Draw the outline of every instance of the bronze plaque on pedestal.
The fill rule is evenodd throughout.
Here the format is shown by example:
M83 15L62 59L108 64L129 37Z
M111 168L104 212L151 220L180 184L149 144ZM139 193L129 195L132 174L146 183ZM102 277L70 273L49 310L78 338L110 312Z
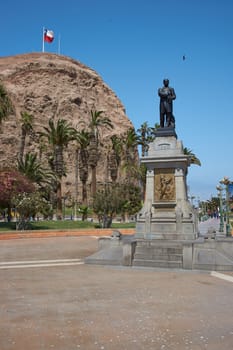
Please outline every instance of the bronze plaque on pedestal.
M156 169L156 172L154 178L154 202L156 203L175 202L176 200L175 184L174 169Z

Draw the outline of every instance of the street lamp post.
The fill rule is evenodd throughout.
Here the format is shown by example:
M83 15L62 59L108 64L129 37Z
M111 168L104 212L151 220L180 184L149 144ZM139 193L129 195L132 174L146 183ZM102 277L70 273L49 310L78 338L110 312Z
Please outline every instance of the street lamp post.
M231 229L229 221L229 187L230 181L228 177L224 177L219 183L225 185L226 197L226 236L231 236Z
M218 191L219 201L219 209L220 219L220 223L219 232L224 232L224 224L223 217L222 202L222 193L223 189L222 186L217 186L216 188L219 192Z

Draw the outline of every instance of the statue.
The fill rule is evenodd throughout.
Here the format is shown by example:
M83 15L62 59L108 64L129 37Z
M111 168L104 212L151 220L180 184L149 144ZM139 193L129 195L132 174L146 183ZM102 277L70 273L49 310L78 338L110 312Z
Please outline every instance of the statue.
M175 119L173 113L172 114L173 108L173 100L177 99L176 98L175 90L171 87L169 87L169 80L164 78L163 82L164 86L163 87L158 89L158 94L160 98L160 126L161 128L168 127L175 127ZM165 117L166 115L166 119L165 121Z

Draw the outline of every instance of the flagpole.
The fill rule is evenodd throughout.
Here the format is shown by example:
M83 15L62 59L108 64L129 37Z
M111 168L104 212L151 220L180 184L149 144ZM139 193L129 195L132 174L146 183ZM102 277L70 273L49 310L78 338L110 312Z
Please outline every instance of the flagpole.
M60 56L61 42L61 37L59 33L58 42L58 53Z
M42 51L44 54L44 26L43 28L42 41Z

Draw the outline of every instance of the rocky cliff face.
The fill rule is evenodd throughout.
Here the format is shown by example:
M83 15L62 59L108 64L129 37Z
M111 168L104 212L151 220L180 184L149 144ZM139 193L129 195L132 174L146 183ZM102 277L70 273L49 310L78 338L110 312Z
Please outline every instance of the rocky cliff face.
M0 137L0 165L16 164L16 159L19 148L21 129L20 119L21 119L20 113L26 111L34 116L33 128L35 132L42 130L42 127L48 125L48 120L52 117L56 119L60 118L65 119L71 123L77 129L81 130L90 122L90 110L104 111L103 115L109 118L114 126L113 130L104 129L102 133L102 138L105 149L109 141L110 136L114 134L118 135L122 134L133 126L131 122L126 115L124 107L113 91L109 88L95 71L79 62L67 57L53 54L41 53L28 54L9 57L4 57L0 58L0 81L2 81L8 92L15 108L15 115L11 115L8 119L3 122ZM74 190L75 167L74 156L75 144L68 146L65 156L67 171L67 177L64 179L65 191L69 190L72 194ZM102 153L97 171L97 181L103 181L106 177L106 156ZM38 145L32 137L26 138L26 145L25 152L31 151L39 153Z

